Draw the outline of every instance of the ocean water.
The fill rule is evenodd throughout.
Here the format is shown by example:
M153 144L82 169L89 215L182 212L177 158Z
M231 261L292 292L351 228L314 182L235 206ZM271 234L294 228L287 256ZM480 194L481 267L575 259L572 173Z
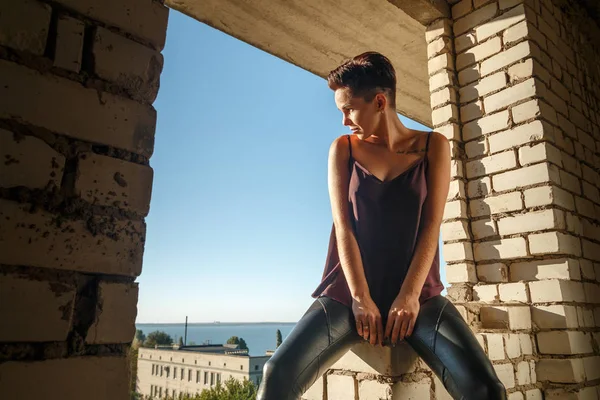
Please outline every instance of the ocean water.
M193 341L198 345L202 344L209 340L211 344L224 344L232 336L237 336L243 338L246 342L251 356L263 356L267 350L275 350L276 344L276 332L278 328L281 332L284 340L296 324L294 323L222 323L218 324L206 323L201 324L188 324L187 339L188 344ZM185 324L136 324L137 329L141 329L145 335L157 330L163 331L170 335L176 343L180 336L184 336Z

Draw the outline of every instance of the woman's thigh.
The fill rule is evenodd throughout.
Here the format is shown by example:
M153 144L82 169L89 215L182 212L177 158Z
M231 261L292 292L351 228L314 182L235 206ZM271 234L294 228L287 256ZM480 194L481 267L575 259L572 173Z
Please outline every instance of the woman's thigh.
M501 400L506 399L505 388L499 380L491 363L470 329L454 305L443 296L437 296L422 304L412 335L407 337L407 341L436 374L454 399L469 400Z
M297 399L332 365L348 351L351 346L361 340L356 331L353 315L351 309L336 301L326 297L316 299L270 359L263 369L263 377L256 400L288 400Z

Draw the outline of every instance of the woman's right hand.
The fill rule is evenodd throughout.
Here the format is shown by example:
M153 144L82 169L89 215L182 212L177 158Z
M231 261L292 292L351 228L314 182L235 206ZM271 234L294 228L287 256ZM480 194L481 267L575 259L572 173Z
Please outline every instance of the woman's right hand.
M355 317L357 333L373 345L378 344L383 346L383 334L384 334L381 315L379 309L370 296L359 299L352 299L352 310Z

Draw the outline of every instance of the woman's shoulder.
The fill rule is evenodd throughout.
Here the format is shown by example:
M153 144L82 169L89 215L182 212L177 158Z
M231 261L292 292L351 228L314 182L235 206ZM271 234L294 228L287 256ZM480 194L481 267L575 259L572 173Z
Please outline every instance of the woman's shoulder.
M330 154L335 155L349 155L349 146L351 138L350 134L343 134L334 139L330 147Z

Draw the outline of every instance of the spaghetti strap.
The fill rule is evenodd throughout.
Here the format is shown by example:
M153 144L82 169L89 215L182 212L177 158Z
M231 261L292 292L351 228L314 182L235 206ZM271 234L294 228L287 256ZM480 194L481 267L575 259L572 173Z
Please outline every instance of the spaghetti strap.
M349 146L349 159L352 160L353 158L352 151L351 140L350 135L347 135L347 138Z
M430 131L427 136L426 143L426 145L425 152L427 156L428 150L431 134L432 132Z

